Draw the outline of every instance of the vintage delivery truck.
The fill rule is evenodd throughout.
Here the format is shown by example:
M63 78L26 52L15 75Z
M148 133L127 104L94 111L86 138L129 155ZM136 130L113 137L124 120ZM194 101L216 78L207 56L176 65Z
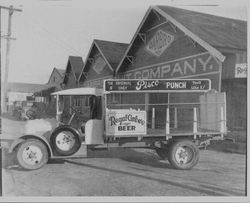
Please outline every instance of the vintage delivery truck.
M57 114L56 119L39 119L28 121L25 126L22 135L12 143L9 152L15 152L19 165L24 168L29 170L38 169L47 163L48 159L53 159L64 158L62 159L87 157L88 150L94 150L107 149L111 147L141 147L154 149L161 159L167 160L175 169L191 169L198 163L199 157L199 149L207 145L213 139L222 139L227 132L226 123L226 102L225 93L221 93L211 90L211 81L208 79L175 79L171 80L135 79L130 80L126 79L110 79L104 81L103 89L89 88L78 88L59 91L52 94L56 100L56 110Z

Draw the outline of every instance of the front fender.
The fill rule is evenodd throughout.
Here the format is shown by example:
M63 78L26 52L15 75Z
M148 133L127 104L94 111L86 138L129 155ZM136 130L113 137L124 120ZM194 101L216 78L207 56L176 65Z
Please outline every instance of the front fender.
M17 139L15 139L10 145L9 150L8 148L8 153L12 153L16 147L17 146L24 141L25 141L25 139L19 138Z
M46 138L46 134L47 134L46 132L44 136L42 135L24 135L17 139L12 142L8 151L10 153L12 153L14 150L18 145L26 140L31 139L37 139L41 141L47 148L50 156L54 155L52 154L52 150L49 142Z

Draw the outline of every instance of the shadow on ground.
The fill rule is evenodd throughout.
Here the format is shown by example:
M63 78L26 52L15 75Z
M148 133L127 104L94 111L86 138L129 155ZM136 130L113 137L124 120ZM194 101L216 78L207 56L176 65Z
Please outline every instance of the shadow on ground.
M88 150L88 157L91 158L113 158L120 159L124 161L150 166L160 168L174 168L165 160L161 160L154 150L146 149L130 149L118 148L114 148L112 149L99 151L94 151Z

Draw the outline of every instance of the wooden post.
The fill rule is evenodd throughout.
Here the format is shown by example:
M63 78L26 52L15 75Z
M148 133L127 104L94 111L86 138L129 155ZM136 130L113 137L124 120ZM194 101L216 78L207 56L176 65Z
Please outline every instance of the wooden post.
M195 133L196 135L197 131L197 127L198 129L197 124L197 109L195 106L194 111L193 124L193 133Z
M72 104L72 96L70 94L69 99L69 113L72 114L72 108L70 107L74 106Z
M224 109L222 105L221 107L221 116L220 127L220 131L221 133L225 133L225 122L224 113Z
M149 105L148 107L149 101L149 93L145 93L145 111L148 112L148 109Z
M167 108L166 111L166 135L169 135L170 133L170 121L169 112L169 108Z
M177 113L177 109L175 106L174 111L174 127L175 129L178 128L178 124Z
M155 109L153 106L152 111L152 119L151 128L154 129L155 129Z
M59 112L60 114L59 109L59 95L56 95L56 119L59 123L60 119L60 117Z

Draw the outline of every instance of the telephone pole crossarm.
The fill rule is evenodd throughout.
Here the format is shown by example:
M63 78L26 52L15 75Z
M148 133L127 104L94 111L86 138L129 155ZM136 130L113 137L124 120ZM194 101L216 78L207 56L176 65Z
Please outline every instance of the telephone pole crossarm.
M10 9L14 11L22 12L22 9L19 9L13 8L13 6L8 7L4 6L0 6L0 9L5 9L9 10Z

